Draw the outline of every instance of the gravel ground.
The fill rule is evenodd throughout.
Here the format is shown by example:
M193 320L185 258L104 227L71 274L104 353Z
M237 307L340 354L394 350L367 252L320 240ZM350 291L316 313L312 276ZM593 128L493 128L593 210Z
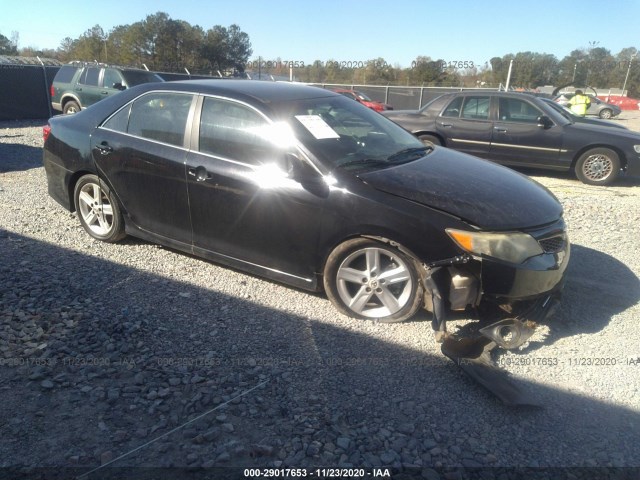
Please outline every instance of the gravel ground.
M519 351L500 354L496 359L544 408L507 408L440 354L425 313L406 323L386 325L354 320L338 314L324 296L310 294L239 273L135 238L113 245L92 241L76 219L48 197L41 159L41 122L0 122L0 419L0 467L50 467L42 472L87 471L102 466L124 467L176 467L160 471L159 478L175 478L195 467L225 467L210 477L243 476L243 471L227 467L332 468L393 468L395 478L458 479L475 472L479 478L517 478L527 466L530 478L606 478L612 467L640 467L640 364L633 363L640 355L640 265L638 231L640 224L640 180L624 179L611 188L587 187L568 175L525 171L550 188L563 204L573 246L565 295L556 315ZM640 112L624 112L619 121L640 132ZM615 470L633 479L640 470Z

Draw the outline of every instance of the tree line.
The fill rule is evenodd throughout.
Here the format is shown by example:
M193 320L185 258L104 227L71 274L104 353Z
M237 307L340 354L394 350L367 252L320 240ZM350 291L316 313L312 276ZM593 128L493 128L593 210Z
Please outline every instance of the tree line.
M65 61L77 60L93 61L141 67L145 64L150 70L168 72L184 72L185 67L191 73L215 75L242 75L246 72L253 78L264 75L271 75L288 78L292 73L297 81L317 83L370 84L402 86L409 85L470 87L475 86L497 87L506 82L509 65L513 61L511 86L531 90L544 85L560 86L570 84L603 88L622 88L625 83L630 96L640 96L640 60L636 47L626 47L616 54L592 41L590 47L578 48L562 59L550 54L527 51L508 54L480 63L469 60L450 60L419 56L408 66L388 63L384 58L350 61L328 59L312 61L272 59L254 56L249 36L237 25L224 26L218 25L205 29L182 20L172 19L167 13L158 12L132 24L116 26L106 33L98 24L89 29L77 38L65 38L57 49L37 50L29 47L18 49L18 32L12 32L10 39L0 34L0 54L32 56L38 55Z
M168 72L184 72L184 68L190 69L191 73L211 74L241 72L252 53L249 36L239 26L234 24L227 27L216 25L207 30L198 25L192 25L185 21L173 19L165 12L158 12L132 24L117 26L107 32L99 25L95 25L76 38L65 37L58 48L37 51L31 48L20 49L19 54L26 56L40 55L66 62L74 60L89 61L139 67L145 65L150 70ZM0 37L0 54L2 54L2 41Z
M427 56L418 56L409 67L388 64L382 57L358 63L358 68L349 68L349 62L332 61L314 61L303 68L295 68L293 73L298 81L318 83L367 84L405 86L496 87L505 84L511 62L513 61L510 86L530 90L546 85L561 86L572 84L579 86L591 86L601 88L625 88L633 98L640 96L640 61L637 48L627 47L614 55L606 48L586 48L576 49L560 60L554 55L534 52L521 52L492 58L487 62L479 64L471 60L448 61L444 59L433 59ZM266 69L265 73L289 76L288 64L282 65L275 61L276 68Z

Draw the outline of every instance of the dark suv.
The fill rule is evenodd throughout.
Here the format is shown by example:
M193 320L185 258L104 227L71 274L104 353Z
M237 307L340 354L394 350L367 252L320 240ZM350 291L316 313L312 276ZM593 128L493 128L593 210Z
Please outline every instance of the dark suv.
M161 77L151 72L140 69L112 66L103 64L76 62L72 62L63 66L57 73L51 86L51 99L53 109L69 114L77 112L110 95L139 84L164 81Z

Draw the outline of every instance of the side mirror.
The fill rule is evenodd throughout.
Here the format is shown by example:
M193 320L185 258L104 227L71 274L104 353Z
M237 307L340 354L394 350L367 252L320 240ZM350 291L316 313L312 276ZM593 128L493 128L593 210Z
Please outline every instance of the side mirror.
M551 128L554 125L552 121L549 117L545 115L542 115L537 118L537 123L538 127L545 129Z
M126 87L122 83L118 82L113 84L113 88L122 91L126 89Z
M294 153L286 153L284 157L284 168L289 177L299 182L302 182L310 179L316 173L306 162L302 160Z

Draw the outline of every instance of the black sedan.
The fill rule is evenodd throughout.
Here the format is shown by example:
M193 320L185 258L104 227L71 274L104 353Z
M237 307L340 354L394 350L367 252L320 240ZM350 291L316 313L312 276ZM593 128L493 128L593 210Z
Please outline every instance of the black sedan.
M257 81L217 80L147 84L127 90L73 116L52 118L45 128L44 161L50 195L69 211L76 211L83 228L95 239L114 243L129 234L310 291L323 290L340 311L355 318L399 321L410 317L426 303L432 308L462 310L486 303L506 307L509 312L543 310L562 285L570 251L559 202L544 187L509 169L444 148L426 146L397 125L368 108L341 95L315 87Z
M611 184L622 173L640 176L640 134L622 129L603 128L599 126L574 122L534 96L517 93L464 91L440 96L417 111L380 112L426 142L445 146L510 166L532 167L566 171L573 170L579 179L585 183L595 185Z

